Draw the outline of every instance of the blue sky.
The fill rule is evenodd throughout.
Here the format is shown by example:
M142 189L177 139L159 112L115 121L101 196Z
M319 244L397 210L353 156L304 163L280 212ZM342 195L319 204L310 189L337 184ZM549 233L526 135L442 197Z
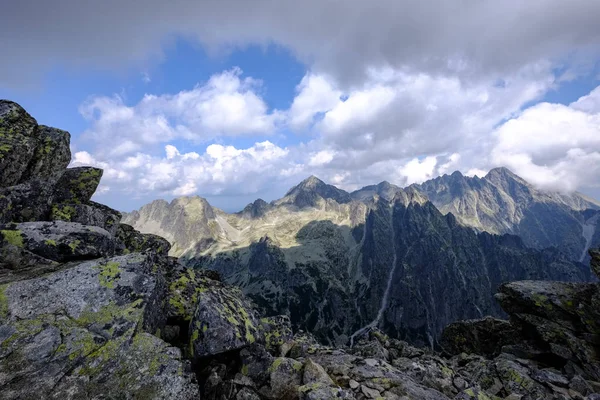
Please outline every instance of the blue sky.
M64 0L52 7L40 4L31 14L27 2L11 5L0 19L0 35L14 39L0 44L0 50L13 62L0 68L0 96L20 103L38 122L68 130L72 135L73 165L97 165L106 171L95 199L121 210L130 210L154 199L198 194L224 210L235 211L258 197L271 201L311 173L348 190L386 180L403 186L457 170L469 175L482 175L495 166L506 166L544 190L579 191L600 198L600 57L600 30L592 17L600 7L590 2L557 3L550 9L538 2L525 5L513 0L498 4L485 1L476 7L447 9L445 2L431 0L430 6L446 10L433 14L414 1L395 2L379 0L369 5L353 0L343 10L333 1L316 2L304 8L284 1L275 9L270 2L257 1L252 8L235 0L195 5L177 0L168 10L159 2L150 1L144 13L139 13L133 1L108 2L100 15L94 5ZM36 28L23 33L19 19L27 18ZM487 25L486 36L476 31L484 21Z

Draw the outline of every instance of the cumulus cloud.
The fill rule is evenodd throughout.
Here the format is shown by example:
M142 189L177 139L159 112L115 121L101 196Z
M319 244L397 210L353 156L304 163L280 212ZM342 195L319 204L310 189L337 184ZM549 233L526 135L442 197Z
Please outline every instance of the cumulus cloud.
M524 178L542 187L567 191L572 191L582 187L600 185L600 87L596 87L592 92L567 106L559 104L540 103L525 110L518 116L505 123L496 130L495 135L498 140L491 153L494 164L507 166L515 170Z
M123 99L117 95L110 97L103 96L91 98L80 107L80 113L90 122L91 127L83 134L98 143L97 151L107 155L120 156L148 149L148 147L178 139L186 139L197 143L219 137L259 134L266 135L274 132L278 123L282 117L278 111L269 112L267 104L256 92L260 85L260 81L248 77L242 78L242 71L238 68L211 76L207 82L192 89L174 94L152 95L147 93L138 104L131 106L126 105Z
M212 78L210 83L176 95L147 95L134 106L114 105L115 98L95 98L96 105L105 102L110 106L81 107L83 113L89 112L95 122L88 132L88 137L98 139L113 132L112 139L106 143L98 140L93 155L81 151L75 154L75 163L88 163L107 168L106 178L107 186L112 181L124 189L145 193L180 195L259 192L276 184L292 184L312 173L349 190L386 179L400 185L422 182L438 175L460 170L470 175L481 175L494 166L507 166L528 180L544 188L568 191L595 184L598 180L598 170L584 165L597 165L600 136L598 130L599 88L570 105L541 103L520 111L524 105L538 98L557 82L548 63L524 68L501 82L491 81L479 84L465 84L457 78L408 73L389 69L371 71L369 80L360 88L345 92L324 76L308 73L299 84L297 94L289 109L266 114L267 106L263 101L259 116L270 118L271 123L258 130L259 135L302 126L314 134L312 140L282 148L266 140L246 148L217 144L209 144L203 152L180 152L173 141L177 139L198 148L198 137L191 128L202 124L202 117L193 125L194 108L200 110L218 94L203 95L218 86L218 93L239 93L242 87L253 87L256 81L250 77L241 79L239 70L226 71ZM222 114L222 120L232 120L236 114L249 115L247 111L239 113L236 107L228 107ZM160 157L147 148L153 143L162 144ZM173 116L188 122L189 128L172 122ZM123 129L124 120L131 131ZM165 122L153 124L156 118Z
M286 157L290 151L265 140L245 149L238 149L234 147L214 144L208 146L203 154L192 152L182 154L175 146L166 145L164 155L153 156L149 154L141 153L120 160L116 158L109 163L98 159L86 151L79 151L74 154L71 166L94 165L105 169L103 180L104 190L95 194L102 195L110 190L124 192L136 197L172 195L176 196L197 194L201 190L204 195L254 193L262 186L280 178L279 170L293 167L293 163Z

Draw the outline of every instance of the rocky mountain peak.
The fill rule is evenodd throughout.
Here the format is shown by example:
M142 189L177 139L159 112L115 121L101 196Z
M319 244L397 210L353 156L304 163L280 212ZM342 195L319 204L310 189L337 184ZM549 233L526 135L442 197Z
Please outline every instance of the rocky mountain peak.
M292 204L300 208L309 207L317 207L320 199L330 199L342 204L351 202L351 198L350 194L332 185L327 184L313 175L304 180L288 191L283 198L274 202L275 205Z
M240 212L237 214L247 218L259 218L263 216L270 208L270 204L260 198L249 204Z
M487 175L483 178L491 182L499 183L500 182L517 182L522 185L526 186L530 186L530 184L507 168L505 167L496 167L498 168L491 169Z

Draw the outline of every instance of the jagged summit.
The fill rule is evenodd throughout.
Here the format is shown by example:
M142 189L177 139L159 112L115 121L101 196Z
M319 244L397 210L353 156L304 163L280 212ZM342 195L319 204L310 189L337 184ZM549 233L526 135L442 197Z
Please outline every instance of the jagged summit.
M270 208L270 204L260 198L249 204L241 211L236 214L240 215L246 218L259 218L263 216Z
M299 208L310 207L317 207L320 200L325 200L330 199L335 201L340 204L349 203L352 199L349 193L332 185L327 184L318 178L312 175L288 191L285 196L281 199L273 202L274 205L293 204Z

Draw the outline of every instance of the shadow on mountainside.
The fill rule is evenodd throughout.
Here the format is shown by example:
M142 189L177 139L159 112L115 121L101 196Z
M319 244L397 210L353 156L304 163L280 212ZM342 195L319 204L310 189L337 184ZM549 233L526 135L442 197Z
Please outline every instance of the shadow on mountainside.
M352 333L375 320L381 308L383 314L377 324L388 334L421 345L434 346L443 328L456 320L505 315L492 296L503 282L527 279L579 281L592 279L589 269L581 264L565 261L556 249L538 250L527 248L519 237L508 235L477 234L471 229L459 225L452 214L444 216L430 203L405 205L397 202L393 207L377 207L370 210L365 223L353 228L326 220L310 221L297 232L295 246L279 247L276 238L267 236L246 247L213 255L186 259L187 265L218 271L229 284L239 285L267 315L289 314L295 328L313 332L322 342L345 344ZM382 302L390 278L387 300ZM204 248L210 248L209 242L198 244Z

